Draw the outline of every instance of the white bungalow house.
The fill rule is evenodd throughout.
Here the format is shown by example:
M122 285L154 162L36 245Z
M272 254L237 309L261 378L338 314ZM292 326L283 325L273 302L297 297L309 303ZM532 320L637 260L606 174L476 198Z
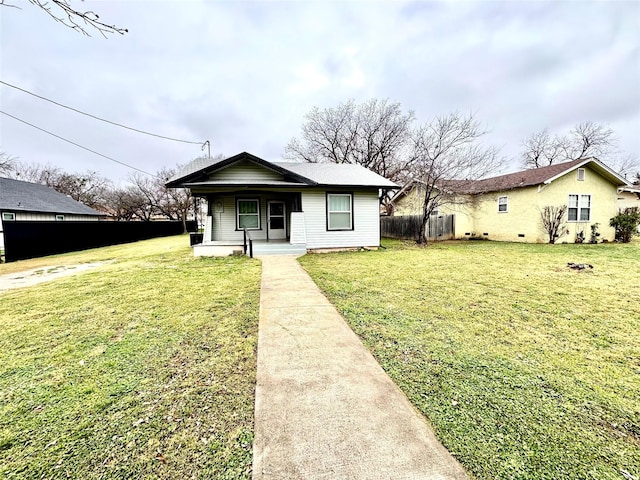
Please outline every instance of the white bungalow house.
M170 188L188 188L194 196L205 198L208 205L202 244L194 245L194 255L225 256L242 251L246 248L245 238L253 240L253 254L282 253L303 253L309 251L358 248L378 248L380 240L379 209L380 189L398 189L394 183L359 165L343 164L278 162L268 161L245 152L225 159L196 159L165 184Z

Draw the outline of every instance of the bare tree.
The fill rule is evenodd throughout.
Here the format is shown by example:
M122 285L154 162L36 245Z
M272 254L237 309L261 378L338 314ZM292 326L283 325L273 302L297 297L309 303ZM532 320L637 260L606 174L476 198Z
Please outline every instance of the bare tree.
M627 154L613 157L609 163L610 167L623 176L633 182L637 179L640 180L640 161L633 155Z
M122 28L107 24L101 21L99 15L92 10L83 11L77 10L71 6L70 0L27 0L32 4L46 12L51 17L56 21L70 28L87 36L91 36L88 30L96 30L107 39L107 34L116 33L123 35L129 31L125 28ZM9 3L5 0L0 0L0 6L19 8L17 5Z
M111 182L94 171L88 171L84 173L69 173L48 164L28 163L20 163L16 161L8 175L13 178L29 182L45 185L78 201L92 208L100 209L105 201L105 194L111 187Z
M551 138L547 129L533 134L522 143L524 148L523 157L523 161L524 165L530 168L538 168L546 165L550 165L560 160L565 150L565 146L562 138L556 137Z
M13 169L9 172L9 176L12 178L28 182L41 184L51 186L55 183L55 178L62 174L62 171L57 167L48 164L15 162Z
M17 164L17 159L14 157L6 153L7 152L0 151L0 175L10 175L15 168Z
M566 217L567 207L565 204L560 206L545 206L540 213L542 225L549 237L549 243L554 244L558 238L562 236L566 230L566 226L564 222Z
M301 139L292 139L285 149L285 158L298 161L359 164L393 181L402 181L406 170L406 151L410 138L410 128L415 118L413 112L403 113L400 104L384 100L373 99L358 105L353 99L336 107L321 110L315 106L305 117L305 122L302 127Z
M586 121L578 124L569 132L569 136L565 146L565 156L567 160L590 157L604 157L615 149L617 141L614 137L614 131L610 128L604 126L590 121Z
M130 221L134 220L151 221L153 214L152 209L148 202L147 198L134 186L130 185L125 187L112 189L107 192L104 212L112 218L119 221Z
M538 133L533 134L523 142L522 164L526 168L538 168L561 162L590 157L596 157L602 160L615 151L617 142L614 136L614 130L591 121L587 121L578 124L566 135L557 135L552 137L546 129Z
M111 187L111 182L94 171L88 171L83 174L76 174L64 173L60 174L50 186L59 192L65 194L78 201L92 208L99 209L104 205L106 193Z
M157 172L154 177L145 176L138 173L131 175L130 180L134 187L141 197L145 199L151 213L149 219L153 216L157 215L165 217L170 220L178 221L182 221L184 230L186 231L186 222L193 204L193 198L187 189L166 188L165 183L175 174L176 169L163 168Z
M493 147L485 147L478 142L486 133L472 114L465 116L458 113L453 113L448 115L439 117L417 129L413 137L413 152L410 159L409 167L413 180L421 185L422 211L422 225L417 239L418 243L427 243L426 228L430 215L441 206L452 203L464 202L466 198L463 194L468 192L474 181L496 173L503 165L504 160L498 156L498 150Z

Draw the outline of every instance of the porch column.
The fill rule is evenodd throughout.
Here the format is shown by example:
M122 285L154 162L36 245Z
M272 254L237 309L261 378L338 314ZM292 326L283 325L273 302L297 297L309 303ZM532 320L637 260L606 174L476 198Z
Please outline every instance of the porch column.
M306 245L307 242L306 237L306 232L303 212L291 212L290 225L291 225L290 238L290 244L299 244Z
M207 215L205 220L203 240L203 243L207 243L213 240L212 221L212 217L211 215Z

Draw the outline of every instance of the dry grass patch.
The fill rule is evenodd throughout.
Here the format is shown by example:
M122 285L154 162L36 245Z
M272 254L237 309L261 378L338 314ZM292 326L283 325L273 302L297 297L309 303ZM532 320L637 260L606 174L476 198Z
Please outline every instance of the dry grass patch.
M304 256L301 262L411 401L429 419L442 442L476 477L489 479L592 478L621 479L627 474L640 476L640 245L535 245L486 242L441 243L424 248L391 241L387 251ZM566 267L567 262L594 264L594 270L577 272Z

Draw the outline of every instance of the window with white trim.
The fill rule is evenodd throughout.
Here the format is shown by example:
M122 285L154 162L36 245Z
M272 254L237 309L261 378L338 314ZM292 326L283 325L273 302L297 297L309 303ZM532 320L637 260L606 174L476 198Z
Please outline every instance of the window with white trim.
M577 171L577 180L580 181L584 181L585 179L585 169L583 168L578 168Z
M56 221L64 221L64 215L56 215L56 218L55 216Z
M3 212L2 215L2 220L5 221L14 221L15 219L15 213L11 212Z
M506 196L502 196L498 197L498 212L508 212L508 197Z
M260 229L260 216L259 199L237 199L236 207L237 217L237 227L239 231L245 228L249 230L256 230Z
M573 222L581 222L590 221L591 199L591 195L587 194L570 194L568 200L568 221Z
M353 206L353 196L349 193L327 193L327 230L353 230L353 214L352 210Z

